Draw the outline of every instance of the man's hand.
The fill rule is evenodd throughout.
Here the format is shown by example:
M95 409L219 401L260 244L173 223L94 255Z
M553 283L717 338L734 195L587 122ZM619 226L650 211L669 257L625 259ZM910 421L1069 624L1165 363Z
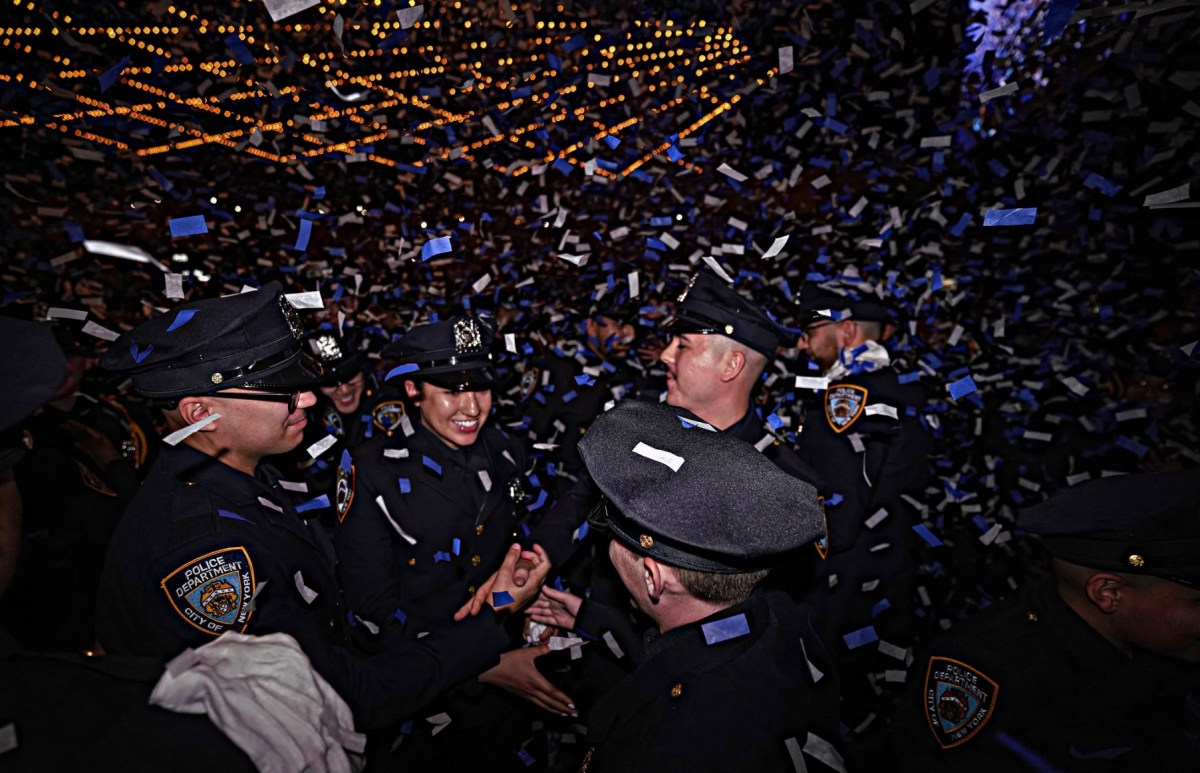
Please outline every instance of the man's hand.
M551 568L549 558L540 546L535 545L533 551L521 551L519 544L514 544L510 548L500 569L481 585L472 599L462 606L454 615L454 620L458 621L477 614L484 604L490 604L495 608L502 607L509 610L519 609L535 597ZM495 605L493 593L507 592L514 600L507 604ZM523 583L517 584L514 579L519 561L525 566Z
M500 664L478 676L480 682L497 686L529 701L542 709L561 715L579 716L571 698L556 688L538 671L534 663L535 658L550 651L547 644L514 650L502 654Z
M570 630L574 629L577 615L583 599L573 594L546 586L541 589L539 597L530 607L525 610L525 614L530 616L535 622Z

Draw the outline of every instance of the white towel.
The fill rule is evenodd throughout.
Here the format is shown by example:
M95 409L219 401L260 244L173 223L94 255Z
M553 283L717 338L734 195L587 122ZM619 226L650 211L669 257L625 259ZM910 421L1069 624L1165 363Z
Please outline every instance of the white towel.
M298 771L348 773L362 765L352 766L346 750L360 754L365 749L365 736L354 731L351 709L313 667L292 636L280 633L261 636L250 636L229 632L197 649L188 649L170 662L150 697L151 704L182 713L205 714L265 773L294 773Z

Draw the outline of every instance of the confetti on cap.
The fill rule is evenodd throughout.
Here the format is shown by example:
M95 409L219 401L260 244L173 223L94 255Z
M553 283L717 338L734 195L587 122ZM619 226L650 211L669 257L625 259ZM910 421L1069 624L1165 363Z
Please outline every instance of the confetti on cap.
M749 623L744 613L713 621L700 625L706 642L710 646L718 643L748 635L750 631Z
M968 375L947 385L951 398L957 400L976 391L977 387L972 377Z

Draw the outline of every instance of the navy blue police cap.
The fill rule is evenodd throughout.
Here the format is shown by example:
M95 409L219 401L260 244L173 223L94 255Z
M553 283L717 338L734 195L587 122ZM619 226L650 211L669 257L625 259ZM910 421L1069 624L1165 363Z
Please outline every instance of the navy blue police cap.
M632 550L677 567L712 573L745 572L768 566L772 557L808 544L825 534L825 516L815 488L781 470L748 443L717 431L684 408L626 399L594 421L578 447L589 473L605 497L606 503L591 520Z
M0 392L4 397L0 402L0 431L12 427L54 396L66 374L66 360L50 325L43 323L0 317L0 352L4 353L0 365Z
M678 297L675 317L664 326L665 330L675 335L692 333L724 335L770 358L779 346L790 346L791 335L759 305L745 298L726 282L711 273L702 271L693 275L683 293Z
M399 376L416 381L425 381L452 391L476 391L490 388L497 381L491 348L494 340L494 331L489 319L465 316L457 316L446 320L414 327L400 339L384 348L383 357L398 360L398 365L387 374L388 379Z
M307 337L306 342L313 355L323 365L324 373L320 380L321 386L334 386L346 383L362 372L367 355L361 330L357 328L344 328L340 334L335 330L318 330Z
M191 302L149 320L118 337L100 362L108 370L130 374L135 391L146 397L167 400L192 395L209 394L234 387L288 391L313 386L322 374L322 366L304 351L301 344L302 327L297 313L284 296L279 282L273 281L257 291Z
M1183 471L1112 476L1086 482L1060 492L1043 502L1019 513L1017 523L1024 531L1040 536L1047 550L1060 559L1087 567L1124 573L1158 576L1194 587L1200 587L1200 468Z
M812 322L823 319L831 319L838 321L849 319L860 321L889 322L895 320L895 316L879 298L850 287L840 287L838 292L826 286L809 284L804 286L796 297L800 313L801 328Z

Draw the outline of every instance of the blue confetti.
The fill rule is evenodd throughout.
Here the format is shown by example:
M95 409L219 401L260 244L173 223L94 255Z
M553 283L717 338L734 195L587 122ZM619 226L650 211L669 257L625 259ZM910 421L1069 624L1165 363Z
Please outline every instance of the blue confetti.
M224 40L237 62L243 65L250 65L254 64L254 57L242 39L235 33L227 36Z
M508 591L492 592L492 606L495 608L499 608L514 603L514 599Z
M779 430L784 424L783 420L775 413L771 413L767 418L768 423L773 430Z
M131 341L130 346L130 352L135 362L139 364L152 352L154 348L153 344L147 345L145 349L139 349L136 343Z
M705 623L701 627L706 643L710 646L717 643L746 636L751 632L746 615L742 613L734 616Z
M385 377L385 381L391 379L396 376L413 372L419 370L419 365L415 363L406 363L398 366L390 370Z
M885 598L877 602L871 609L871 616L874 618L891 607L890 602Z
M1110 197L1114 196L1122 190L1124 186L1112 182L1100 175L1093 172L1088 175L1083 184L1087 188L1094 189L1105 195Z
M168 223L172 238L179 238L181 237L209 233L204 215L195 215L186 217L169 219Z
M913 531L917 534L927 543L932 547L941 547L943 544L941 540L929 530L929 528L923 524L917 524L912 527Z
M130 64L130 58L127 56L121 59L118 63L108 70L100 74L98 78L101 93L107 91L119 78L123 71Z
M946 386L949 391L952 399L956 401L967 395L976 391L977 387L971 376L967 376L952 382Z
M873 626L867 626L867 627L853 631L843 636L845 642L849 649L855 649L872 643L878 641L878 636Z
M839 493L833 493L829 498L825 500L824 504L827 506L835 506L839 504L843 501L843 495Z
M411 492L411 481L407 478L398 478L398 485L399 489L402 494L407 494Z
M612 135L608 135L603 138L603 140L610 149L616 149L620 144L620 140L616 137Z
M1049 43L1065 29L1078 5L1078 0L1051 0L1051 4L1045 15L1043 25L1044 33L1043 44Z
M582 542L589 532L590 528L589 523L585 520L579 527L577 531L577 541Z
M986 211L983 225L987 227L1002 226L1012 226L1033 225L1037 214L1037 208L1019 208L1015 209L999 209Z
M330 506L329 498L327 494L323 494L296 506L296 512L305 512L311 510L325 508Z
M460 555L461 551L461 538L453 538L452 543L452 548L451 552L456 556Z
M294 247L297 251L302 252L306 251L310 240L312 227L312 221L303 218L300 223L299 233Z
M441 476L443 472L442 467L433 459L427 456L423 455L422 459L424 466L439 476Z
M340 462L339 466L343 469L350 470L352 466L353 461L349 451L349 449L344 449L340 458ZM364 415L364 419L369 418Z
M446 253L451 251L451 241L449 236L444 237L437 237L426 242L422 247L421 256L422 262L426 261L435 256Z
M173 332L189 322L196 315L196 310L192 309L181 309L166 330L168 333Z
M519 749L515 752L526 767L532 766L537 761L526 749Z
M253 524L254 522L234 512L223 509L218 509L217 512L218 516L225 518L242 521Z
M434 557L434 562L436 563L451 562L452 559L450 554L445 551L436 551Z

